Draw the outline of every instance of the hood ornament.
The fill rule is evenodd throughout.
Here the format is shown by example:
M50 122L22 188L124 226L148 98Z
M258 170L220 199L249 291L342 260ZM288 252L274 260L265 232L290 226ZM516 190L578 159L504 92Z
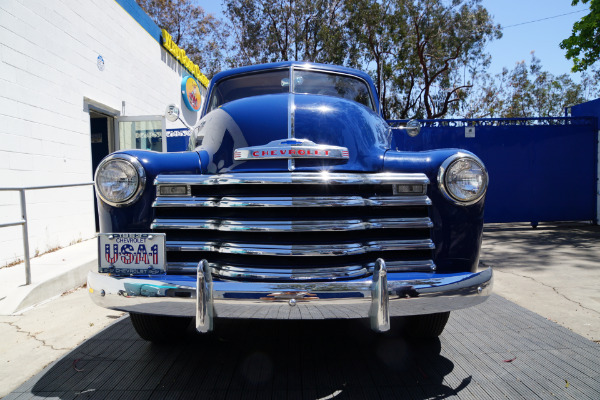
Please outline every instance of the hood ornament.
M269 159L338 159L345 160L349 159L349 153L346 147L318 144L306 139L301 139L289 138L287 139L275 140L265 145L248 147L235 149L234 154L234 160L239 161Z

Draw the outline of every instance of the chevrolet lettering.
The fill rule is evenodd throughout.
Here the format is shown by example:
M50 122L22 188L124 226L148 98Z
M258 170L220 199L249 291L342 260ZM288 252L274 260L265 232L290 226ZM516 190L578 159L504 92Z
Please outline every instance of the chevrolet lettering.
M489 179L484 164L475 154L459 149L439 149L414 153L392 146L394 136L418 137L420 125L416 120L394 129L383 119L374 84L367 73L343 67L301 62L284 62L232 69L215 75L202 102L201 117L191 136L186 152L165 153L137 150L118 151L103 159L95 173L100 229L98 240L98 270L87 275L91 298L102 307L129 312L136 332L147 341L162 342L177 339L192 322L199 333L217 330L219 318L306 319L367 318L373 331L384 332L397 323L407 335L426 338L440 336L452 311L478 305L491 295L493 271L479 268L484 202Z
M318 145L309 140L286 139L271 142L263 146L258 146L236 149L234 155L234 160L271 159L311 158L349 159L348 149L344 147L324 145Z

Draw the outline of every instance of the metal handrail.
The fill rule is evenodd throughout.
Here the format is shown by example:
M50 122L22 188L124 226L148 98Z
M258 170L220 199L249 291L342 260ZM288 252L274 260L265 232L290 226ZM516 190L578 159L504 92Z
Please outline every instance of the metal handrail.
M20 225L22 226L24 253L26 281L25 285L31 285L31 270L28 232L28 228L26 206L26 199L25 192L28 190L33 190L48 189L61 188L83 186L93 185L95 182L87 182L85 183L68 184L58 185L35 186L25 187L10 187L0 188L0 192L9 191L18 191L20 194L21 220L10 222L0 224L0 228Z

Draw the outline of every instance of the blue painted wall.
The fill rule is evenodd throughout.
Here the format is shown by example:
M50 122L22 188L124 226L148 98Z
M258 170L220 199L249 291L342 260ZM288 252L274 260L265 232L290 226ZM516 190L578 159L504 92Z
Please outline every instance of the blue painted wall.
M590 101L571 107L571 117L581 117L585 116L598 118L597 119L598 124L597 127L600 131L600 99Z

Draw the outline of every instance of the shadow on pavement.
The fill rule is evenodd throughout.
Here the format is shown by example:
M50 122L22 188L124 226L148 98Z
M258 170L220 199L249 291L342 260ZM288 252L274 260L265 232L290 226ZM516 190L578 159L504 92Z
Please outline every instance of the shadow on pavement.
M179 343L161 346L153 345L138 338L128 318L124 318L72 351L32 383L31 392L38 397L79 398L158 398L286 398L309 399L350 398L450 398L469 385L470 376L453 388L443 385L444 377L454 369L454 363L440 355L440 339L423 342L408 342L396 332L383 335L372 333L364 321L351 320L335 321L270 321L218 320L215 332L205 336L196 335L191 331Z
M541 270L546 268L550 265L567 262L574 267L588 269L597 269L597 263L600 256L600 226L583 223L556 223L554 224L543 224L534 229L529 224L491 224L485 226L481 260L486 265L490 265L500 270L504 267L513 267L518 266L528 270Z

